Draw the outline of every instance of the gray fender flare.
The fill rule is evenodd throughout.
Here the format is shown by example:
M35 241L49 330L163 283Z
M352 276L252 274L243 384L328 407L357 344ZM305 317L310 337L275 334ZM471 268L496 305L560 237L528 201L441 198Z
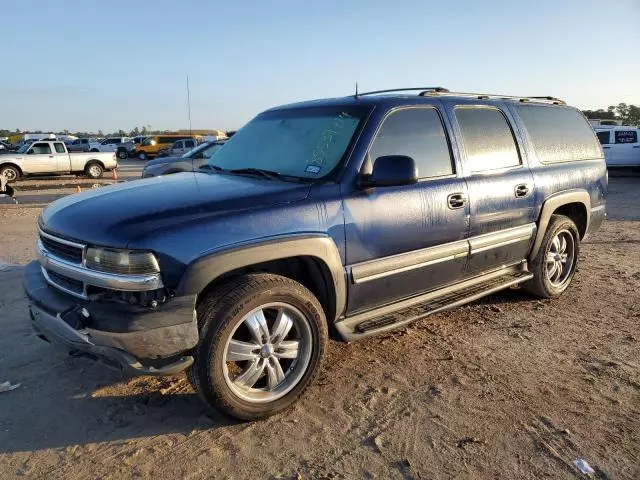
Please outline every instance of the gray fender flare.
M551 196L544 201L539 218L538 224L537 233L529 258L532 261L539 251L551 217L554 211L561 206L573 203L580 203L585 206L587 218L586 231L588 231L589 227L591 207L591 202L589 193L585 190L577 190L577 189L559 193Z
M337 247L331 238L325 235L307 235L301 236L272 239L264 242L233 247L229 249L212 253L191 263L182 278L177 289L176 296L199 294L213 281L228 272L255 264L269 261L301 256L308 256L316 258L326 266L331 275L331 281L334 291L336 318L328 321L334 321L344 313L346 306L347 289L345 271Z

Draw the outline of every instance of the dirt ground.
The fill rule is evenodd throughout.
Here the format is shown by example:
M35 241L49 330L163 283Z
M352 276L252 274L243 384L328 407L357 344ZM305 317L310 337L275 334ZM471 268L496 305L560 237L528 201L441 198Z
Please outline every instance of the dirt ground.
M22 266L33 257L34 231L39 208L0 208L0 383L7 380L20 385L15 391L0 393L0 478L155 478L396 478L400 479L481 478L582 478L572 462L584 458L596 471L597 478L640 479L640 178L612 178L608 220L600 231L583 243L578 271L572 286L561 299L537 301L514 289L421 321L403 331L350 344L331 342L320 378L294 408L268 420L251 424L238 423L207 412L183 376L129 379L89 360L72 358L32 336L20 282Z

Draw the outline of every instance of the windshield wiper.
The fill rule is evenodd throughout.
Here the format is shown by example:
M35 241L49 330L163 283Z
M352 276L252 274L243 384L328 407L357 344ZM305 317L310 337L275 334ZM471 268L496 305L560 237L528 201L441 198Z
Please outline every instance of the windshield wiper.
M283 175L277 172L269 170L257 168L243 168L239 169L228 170L229 173L238 174L253 174L258 175L271 180L282 179Z
M224 169L216 165L208 164L204 164L197 169L197 171L206 171L211 170L220 171L224 171Z

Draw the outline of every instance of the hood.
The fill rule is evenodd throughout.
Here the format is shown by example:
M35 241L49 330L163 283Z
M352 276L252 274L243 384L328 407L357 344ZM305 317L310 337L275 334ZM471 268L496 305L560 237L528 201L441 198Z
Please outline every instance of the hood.
M299 201L308 196L311 187L307 184L291 183L234 175L184 172L162 177L145 179L94 189L81 193L70 195L51 204L41 215L41 225L48 232L93 245L126 248L128 244L161 230L179 228L182 224L196 220L208 221L215 216Z
M176 157L161 157L153 160L148 161L144 166L144 168L155 165L170 163L178 161L188 161L192 160L190 158Z

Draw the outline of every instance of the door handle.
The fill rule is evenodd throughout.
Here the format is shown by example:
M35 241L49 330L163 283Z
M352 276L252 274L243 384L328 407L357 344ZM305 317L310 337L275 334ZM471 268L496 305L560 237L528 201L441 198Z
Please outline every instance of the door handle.
M54 156L53 155L49 155L49 158L54 158Z
M640 148L640 145L636 145L631 148L638 149Z
M612 147L608 146L604 146L601 148L605 149L609 149Z
M517 198L522 198L528 196L529 192L529 186L526 184L518 184L520 185L516 185L514 190L516 199Z
M447 199L448 207L451 209L457 209L461 208L465 206L467 202L467 197L465 193L456 193L448 195Z

